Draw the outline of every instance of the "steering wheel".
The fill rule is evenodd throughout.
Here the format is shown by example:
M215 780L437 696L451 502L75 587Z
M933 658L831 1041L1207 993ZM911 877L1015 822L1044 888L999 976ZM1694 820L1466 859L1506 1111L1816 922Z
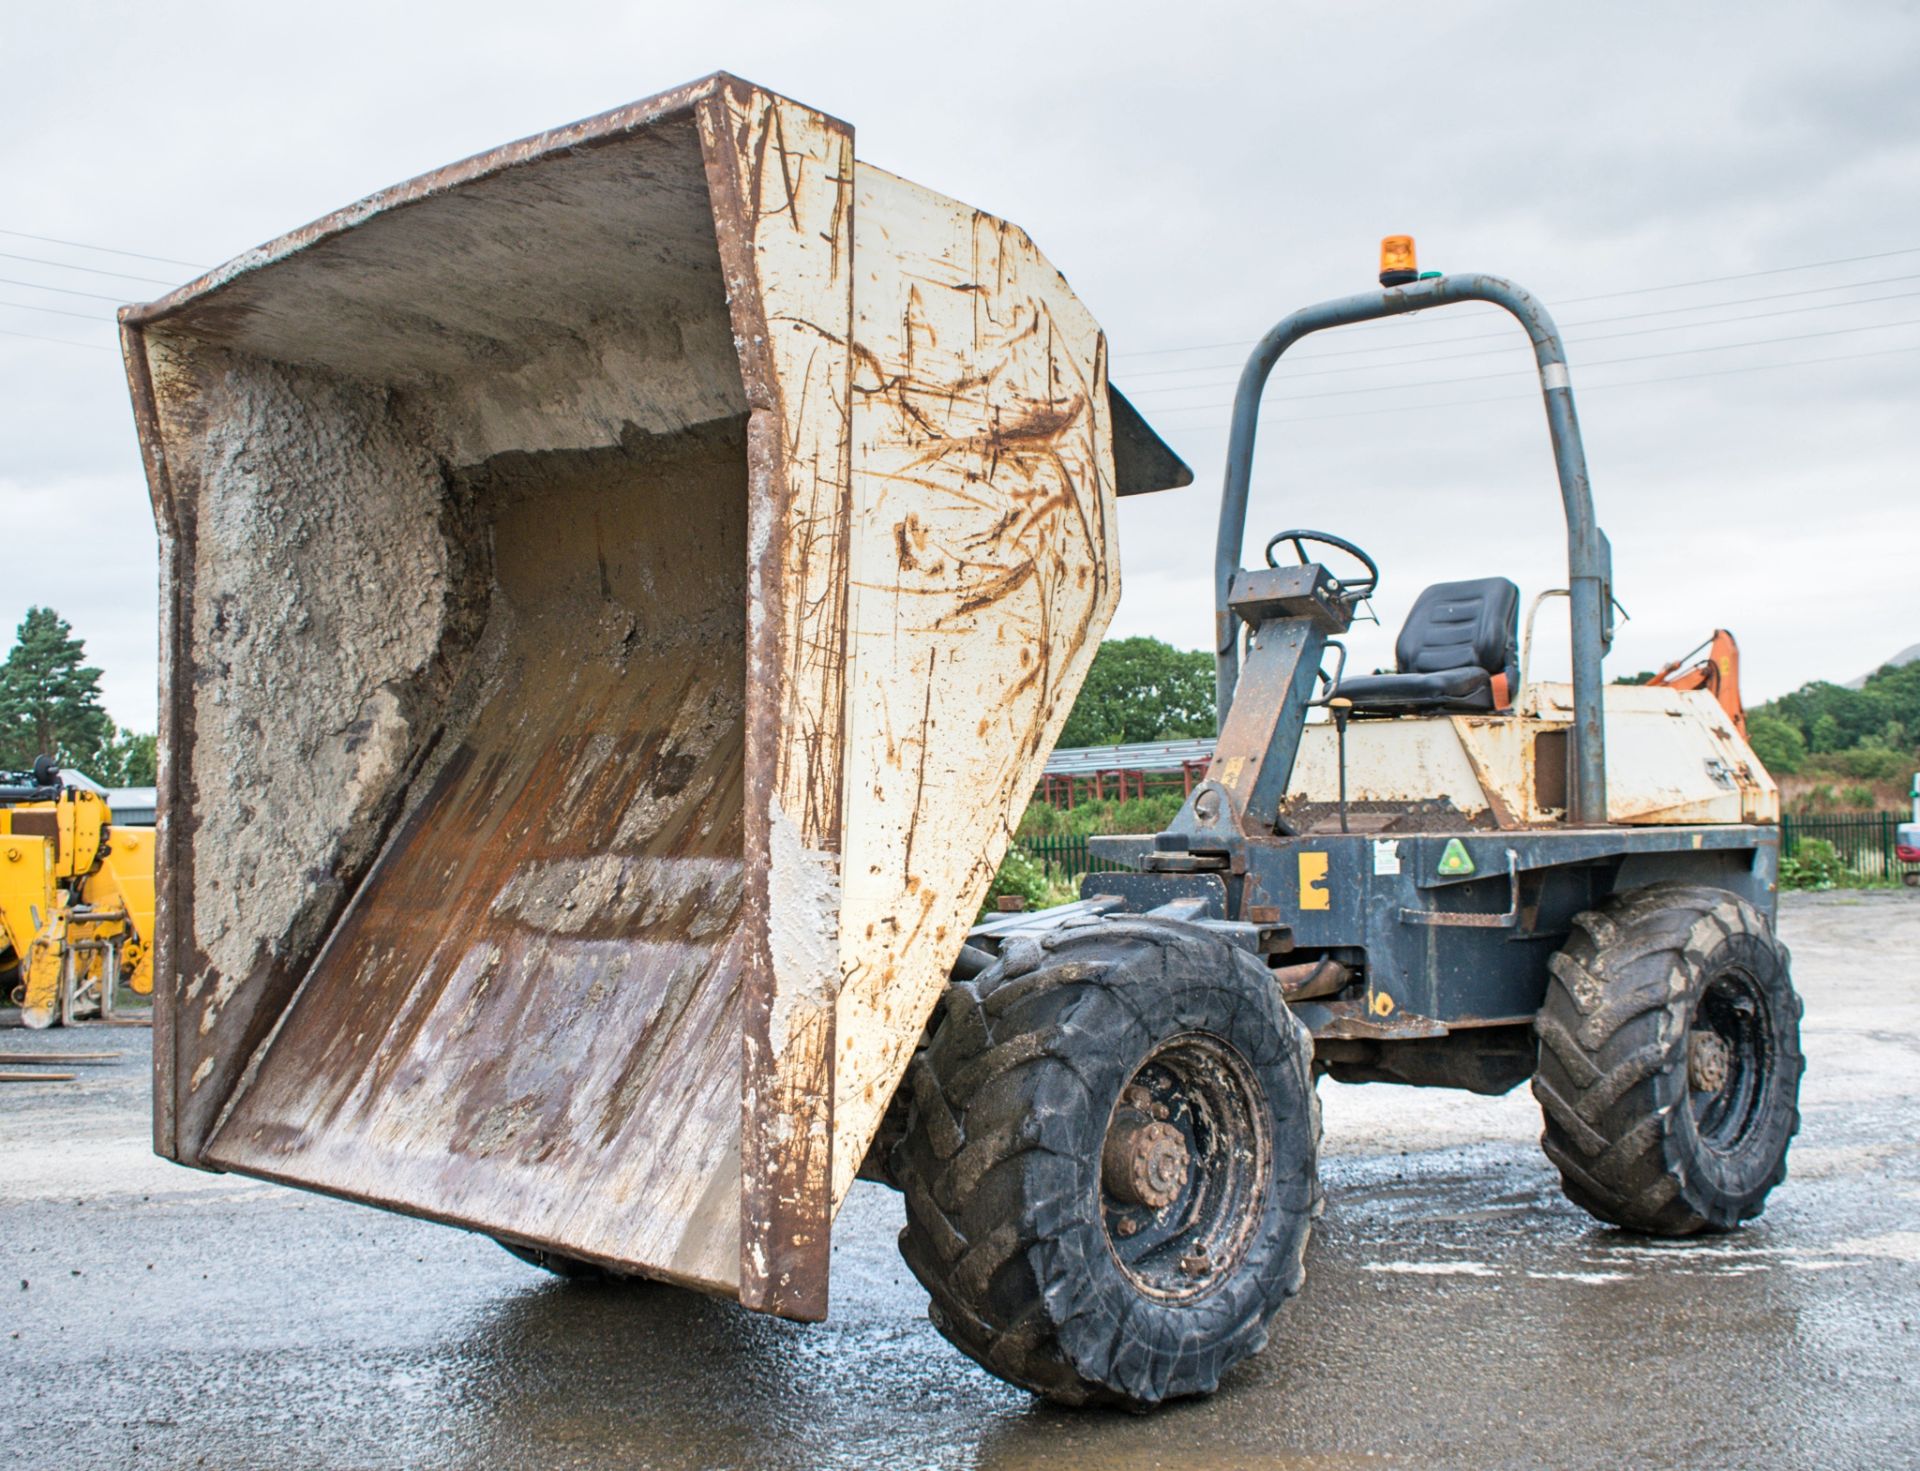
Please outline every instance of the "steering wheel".
M1289 529L1276 534L1267 543L1265 553L1267 565L1276 568L1280 565L1275 558L1275 548L1282 543L1292 544L1301 565L1313 560L1307 555L1305 543L1314 542L1330 546L1348 554L1364 566L1368 575L1358 579L1339 578L1342 589L1349 602L1355 603L1372 596L1380 579L1379 567L1371 556L1355 544L1340 537L1317 531L1301 529Z

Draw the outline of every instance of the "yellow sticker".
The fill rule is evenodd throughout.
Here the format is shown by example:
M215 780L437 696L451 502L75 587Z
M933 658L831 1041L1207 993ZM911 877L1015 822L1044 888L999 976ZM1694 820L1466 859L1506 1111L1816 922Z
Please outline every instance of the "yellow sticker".
M1392 997L1384 992L1378 992L1373 996L1370 1006L1374 1014L1381 1017L1385 1017L1391 1014L1395 1008L1395 1003Z
M1301 852L1298 856L1299 890L1299 908L1304 911L1330 911L1331 895L1323 885L1328 875L1329 855L1325 852Z
M1223 764L1222 773L1219 779L1221 785L1230 789L1236 789L1248 762L1246 757L1231 757Z

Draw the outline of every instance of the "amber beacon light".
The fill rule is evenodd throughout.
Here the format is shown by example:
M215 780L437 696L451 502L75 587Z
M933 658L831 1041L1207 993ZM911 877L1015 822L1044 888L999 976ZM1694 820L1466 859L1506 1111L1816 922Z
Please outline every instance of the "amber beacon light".
M1391 235L1383 238L1380 249L1380 264L1379 281L1382 287L1396 287L1410 283L1419 278L1413 237L1405 235Z

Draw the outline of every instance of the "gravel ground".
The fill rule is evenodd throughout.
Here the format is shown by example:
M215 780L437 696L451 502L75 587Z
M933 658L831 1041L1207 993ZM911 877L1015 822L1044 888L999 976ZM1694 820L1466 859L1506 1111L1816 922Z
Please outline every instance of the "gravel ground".
M898 1198L861 1185L836 1227L833 1319L822 1326L787 1325L664 1286L560 1284L479 1237L257 1182L185 1171L148 1154L145 1030L0 1031L1 1052L122 1050L72 1083L0 1086L0 1386L0 1465L43 1467L1100 1467L1893 1467L1920 1460L1920 892L1786 896L1781 921L1807 1005L1804 1128L1766 1217L1739 1234L1678 1246L1606 1230L1559 1197L1526 1088L1504 1098L1325 1084L1329 1210L1308 1253L1309 1281L1264 1354L1234 1373L1218 1396L1144 1417L1059 1411L993 1380L947 1347L925 1320L923 1295L894 1254Z

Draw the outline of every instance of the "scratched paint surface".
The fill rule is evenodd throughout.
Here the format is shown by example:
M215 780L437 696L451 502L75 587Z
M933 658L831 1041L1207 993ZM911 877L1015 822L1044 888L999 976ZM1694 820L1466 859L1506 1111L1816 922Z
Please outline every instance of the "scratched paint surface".
M432 174L296 233L125 319L129 366L167 562L164 955L155 1060L162 1153L269 1176L668 1276L792 1317L824 1312L829 1228L1119 597L1105 337L1021 230L854 160L850 127L721 76ZM287 659L284 629L304 618L315 635Z
M861 165L856 207L853 620L849 641L851 705L835 1101L835 1198L844 1197L1120 596L1104 335L1024 231L882 171Z
M850 491L849 367L851 356L853 139L851 129L826 116L737 82L702 104L701 131L732 321L750 408L747 596L746 845L749 933L743 935L740 1292L748 1305L816 1319L825 1313L829 1249L833 1004L838 985L839 854L842 844Z

